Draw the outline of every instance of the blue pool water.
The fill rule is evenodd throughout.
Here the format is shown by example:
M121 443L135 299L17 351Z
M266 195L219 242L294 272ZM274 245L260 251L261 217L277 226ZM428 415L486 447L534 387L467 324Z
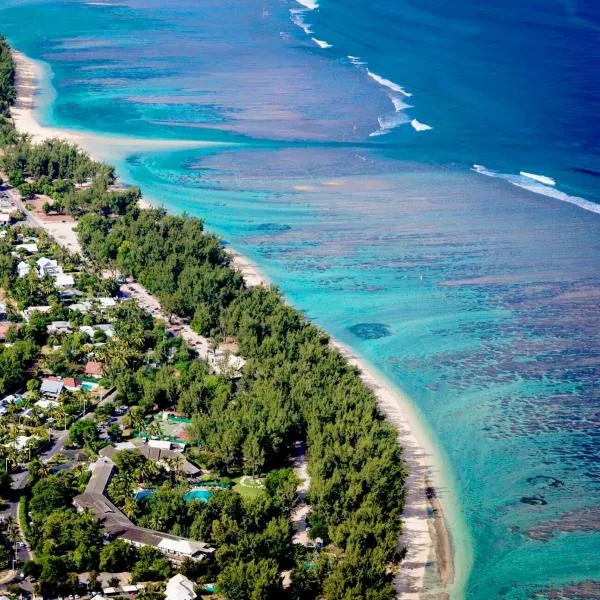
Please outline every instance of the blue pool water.
M468 600L600 597L600 398L600 258L599 53L600 4L589 1L527 0L501 3L386 0L358 3L345 0L261 0L178 0L62 1L4 0L0 5L0 28L17 47L50 67L53 87L40 98L43 122L81 130L138 137L212 141L216 146L166 151L148 149L114 157L125 180L142 185L146 196L173 210L199 215L230 244L254 260L300 310L368 360L408 395L437 445L447 470L444 490L459 573L451 596Z
M211 491L202 489L193 489L188 492L184 495L184 499L188 501L198 500L204 502L208 502L209 498L214 494Z
M134 498L136 501L140 501L147 498L152 497L155 493L154 491L150 490L141 490L134 493Z

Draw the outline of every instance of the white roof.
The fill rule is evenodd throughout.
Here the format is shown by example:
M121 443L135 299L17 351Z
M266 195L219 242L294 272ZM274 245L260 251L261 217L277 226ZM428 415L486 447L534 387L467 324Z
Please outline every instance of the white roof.
M182 574L180 573L173 577L167 582L165 595L167 600L194 600L197 596L194 590L195 586L193 582Z
M21 435L16 438L14 442L10 442L4 445L6 447L12 447L18 450L24 449L26 445L29 440L36 436L29 436Z
M48 410L50 408L54 408L58 406L59 404L58 402L50 399L41 399L34 404L44 410Z
M91 305L87 302L84 302L80 303L76 303L68 306L67 308L74 311L84 312L88 312L91 308Z
M107 297L100 297L95 299L99 304L102 308L109 308L114 307L116 306L116 302L113 298Z
M6 223L10 222L11 218L10 214L4 213L0 213L0 222L4 222Z
M16 246L16 249L23 249L30 253L36 253L38 252L38 248L36 244L34 243L30 243L28 244L20 244Z
M118 451L135 449L137 447L133 443L129 441L124 441L126 442L122 442L114 444L115 449Z
M148 442L148 446L152 448L156 448L170 450L171 448L171 442L168 440L154 440L150 439Z
M53 259L50 259L46 257L40 257L37 261L37 265L41 268L48 266L53 267L57 267L58 265L57 261ZM28 245L24 244L16 247L24 247Z
M59 287L72 287L75 283L72 275L58 274L55 278L55 285Z
M162 550L192 556L198 552L201 549L188 540L174 540L166 538L162 538L161 542L159 543L157 547Z
M93 327L84 325L79 328L80 331L86 334L90 337L93 337L94 333L94 331Z

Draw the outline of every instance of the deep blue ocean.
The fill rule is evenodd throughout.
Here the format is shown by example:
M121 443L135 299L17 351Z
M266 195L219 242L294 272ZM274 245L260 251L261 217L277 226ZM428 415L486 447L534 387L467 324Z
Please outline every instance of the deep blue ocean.
M483 2L302 0L124 0L107 2L0 0L0 29L17 48L46 65L52 82L38 98L40 120L47 125L140 138L213 141L207 148L113 154L124 181L141 185L148 199L201 217L230 244L256 262L297 308L364 357L411 398L445 465L444 493L458 569L453 599L600 598L600 4L588 0Z

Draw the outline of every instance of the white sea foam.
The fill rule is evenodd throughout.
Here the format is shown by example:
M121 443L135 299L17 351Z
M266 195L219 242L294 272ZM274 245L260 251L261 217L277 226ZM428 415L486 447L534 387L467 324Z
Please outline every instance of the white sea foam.
M403 100L397 97L393 96L390 95L390 98L394 106L395 112L399 112L408 108L411 108L412 106L403 102Z
M412 94L408 92L398 84L390 80L384 78L374 73L368 69L366 69L368 75L375 81L381 85L401 94L406 97L412 96Z
M409 118L401 112L397 112L392 114L379 117L378 118L379 129L369 134L369 137L375 137L388 134L393 129L408 122Z
M427 131L432 129L432 127L426 124L420 122L416 119L411 119L411 124L414 129L419 132Z
M525 175L521 171L519 175L505 174L488 169L482 165L474 164L473 170L483 175L496 178L501 178L518 187L532 192L538 194L575 205L588 211L596 214L600 214L600 205L577 196L571 196L553 187L555 184L554 180L543 176L536 176L553 182L551 184L547 184L537 179L531 177L529 173Z
M296 0L297 2L309 10L315 10L319 5L317 1L315 0Z
M292 22L303 30L307 35L311 35L313 32L308 24L306 24L303 18L304 10L300 9L290 9L291 18Z
M333 45L328 43L328 42L316 39L317 38L311 37L312 41L321 48L324 49L331 48L332 46Z
M552 186L556 185L554 179L547 177L543 175L539 175L522 171L520 171L520 175L536 181L543 184Z
M353 65L357 66L358 67L364 66L365 64L360 58L360 57L349 55L347 57Z

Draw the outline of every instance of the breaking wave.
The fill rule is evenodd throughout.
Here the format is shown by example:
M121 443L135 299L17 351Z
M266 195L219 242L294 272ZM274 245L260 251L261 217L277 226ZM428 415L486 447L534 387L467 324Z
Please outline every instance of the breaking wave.
M575 205L588 211L593 213L600 214L600 204L595 203L577 196L572 196L555 188L555 181L551 178L544 176L539 176L525 172L521 172L517 175L507 174L498 172L488 169L484 165L473 164L473 170L483 175L491 177L504 179L513 185L532 192L538 194ZM545 180L552 183L544 183Z

